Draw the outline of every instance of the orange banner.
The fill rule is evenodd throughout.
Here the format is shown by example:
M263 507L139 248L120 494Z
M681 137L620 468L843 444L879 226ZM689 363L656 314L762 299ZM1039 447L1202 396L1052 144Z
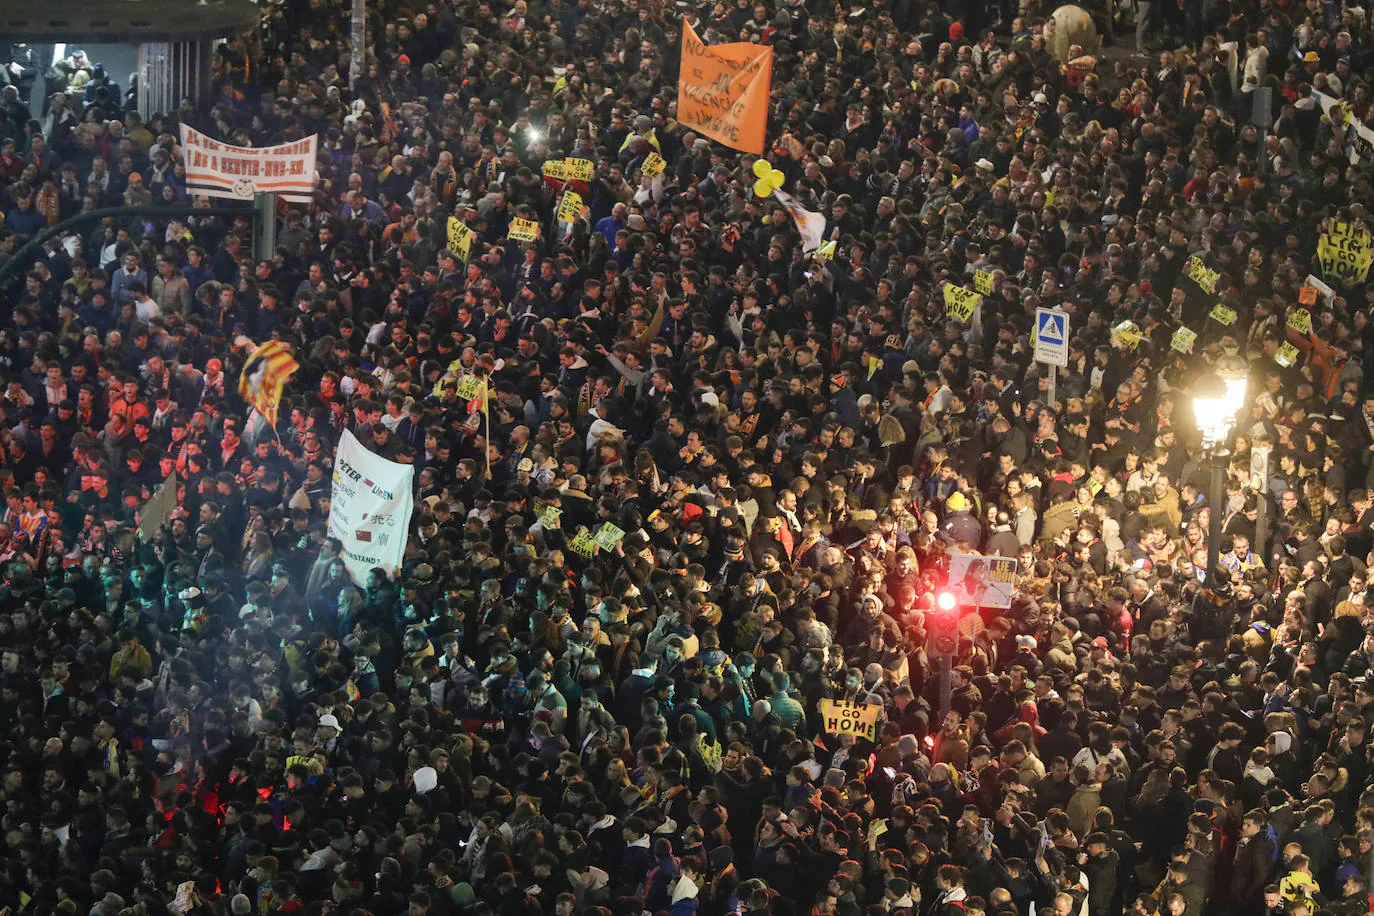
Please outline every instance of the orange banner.
M688 23L684 21L677 116L678 121L690 129L741 151L762 155L764 149L773 57L772 48L745 42L706 46Z

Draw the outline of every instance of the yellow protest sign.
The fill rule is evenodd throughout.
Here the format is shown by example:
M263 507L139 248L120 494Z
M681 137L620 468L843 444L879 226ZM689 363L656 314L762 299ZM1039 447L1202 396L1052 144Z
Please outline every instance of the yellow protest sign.
M654 151L647 156L641 166L641 171L646 177L653 178L662 174L666 166L666 162L658 152Z
M1347 221L1332 219L1329 224L1328 233L1336 237L1349 237L1367 243L1369 239L1368 233L1363 226Z
M1287 326L1301 334L1310 334L1312 329L1312 317L1310 312L1305 309L1299 308L1289 314L1287 320Z
M1208 268L1202 260L1196 256L1192 256L1187 261L1185 267L1188 276L1204 290L1209 293L1215 292L1217 282L1220 276L1219 272Z
M962 321L969 321L975 310L981 302L982 296L972 291L948 283L944 288L944 296L947 315Z
M596 544L603 549L613 550L615 546L624 536L626 532L613 523L607 521L599 529L593 539Z
M542 169L543 177L560 180L567 180L567 166L565 160L549 160L544 163Z
M1113 327L1111 331L1112 340L1133 350L1137 349L1144 336L1137 325L1132 321L1126 320Z
M539 519L544 528L548 529L557 527L562 513L561 509L548 503L540 510Z
M569 543L569 547L574 553L587 558L591 558L597 549L597 543L585 527L579 529Z
M540 225L537 221L520 218L513 218L508 231L509 238L521 241L537 241L540 234Z
M589 182L592 178L594 173L594 163L590 160L575 158L566 158L565 163L566 180Z
M1288 341L1284 341L1279 348L1275 356L1275 360L1282 366L1286 368L1292 366L1298 357L1300 352L1294 344Z
M820 699L818 703L818 710L822 718L823 728L826 733L837 736L852 735L857 738L865 738L871 741L876 740L877 730L877 719L880 708L877 704L858 704L844 700Z
M475 399L482 391L484 384L482 380L472 375L463 375L459 381L457 388L457 394L460 400L469 401Z
M1191 353L1197 336L1197 333L1186 327L1180 327L1175 332L1171 341L1171 348L1179 352L1186 353Z
M1223 304L1218 303L1213 308L1209 314L1209 318L1218 322L1225 326L1232 326L1236 321L1238 316L1236 312Z
M572 222L580 217L583 209L583 200L579 194L570 190L565 192L560 203L557 214L558 220L565 222Z
M471 247L475 232L456 218L450 217L447 224L447 233L448 249L456 255L465 263L470 259Z
M974 272L974 290L981 295L991 295L993 292L993 275L991 271L979 269Z
M1325 276L1335 278L1347 285L1359 282L1364 282L1374 257L1368 235L1335 235L1329 232L1319 237L1317 253L1322 272Z
M875 356L870 358L868 362L867 375L867 379L871 380L881 366L882 362L881 358Z

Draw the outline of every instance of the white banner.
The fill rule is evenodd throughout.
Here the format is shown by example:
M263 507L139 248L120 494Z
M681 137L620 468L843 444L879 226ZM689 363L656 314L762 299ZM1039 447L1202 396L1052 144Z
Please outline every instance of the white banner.
M1374 131L1354 117L1349 103L1314 90L1313 94L1323 111L1334 123L1335 127L1344 129L1347 155L1350 163L1354 165L1374 159Z
M256 193L272 193L293 201L311 203L316 177L317 135L273 147L251 148L232 146L210 138L183 123L179 128L189 193L251 201Z
M823 214L807 210L801 204L788 194L780 190L774 190L774 196L786 209L793 219L803 242L803 252L808 253L822 246L826 220Z
M955 555L950 557L949 588L956 596L960 604L983 607L1010 608L1014 591L1018 560L1013 557L1005 557L970 555Z
M367 450L350 431L345 430L338 448L333 474L332 501L327 534L343 543L342 557L355 582L362 587L372 567L379 567L391 574L401 565L413 509L413 466L386 460Z

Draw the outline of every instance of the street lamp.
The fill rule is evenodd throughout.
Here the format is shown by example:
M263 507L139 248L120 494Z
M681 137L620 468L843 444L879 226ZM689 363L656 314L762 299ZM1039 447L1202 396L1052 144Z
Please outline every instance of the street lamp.
M1248 376L1248 367L1242 358L1227 355L1218 360L1215 370L1202 375L1193 385L1193 403L1194 417L1203 440L1204 459L1210 464L1208 558L1206 584L1215 587L1215 571L1219 561L1226 472L1231 455L1227 447L1229 437L1238 415L1245 405Z

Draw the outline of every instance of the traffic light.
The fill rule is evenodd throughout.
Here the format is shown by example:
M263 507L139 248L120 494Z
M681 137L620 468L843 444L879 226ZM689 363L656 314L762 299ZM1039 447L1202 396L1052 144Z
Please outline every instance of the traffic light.
M952 668L954 655L957 649L960 614L960 604L952 590L942 589L933 595L932 610L927 616L926 626L928 641L928 652L938 671L939 685L939 712L942 722L951 707L952 695Z
M952 655L957 647L957 637L959 614L958 601L953 592L948 590L941 590L934 595L933 607L927 627L931 648L936 653L942 655Z

